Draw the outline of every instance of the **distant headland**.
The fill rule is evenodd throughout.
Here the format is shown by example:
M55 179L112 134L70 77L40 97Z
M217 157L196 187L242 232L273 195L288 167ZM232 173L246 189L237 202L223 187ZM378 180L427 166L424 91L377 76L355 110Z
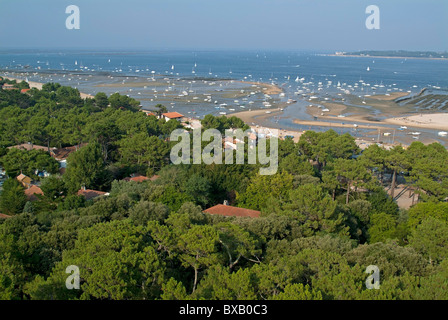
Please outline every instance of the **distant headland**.
M366 57L389 58L398 58L421 59L448 59L448 52L417 51L394 50L383 51L371 51L365 50L367 51L349 52L336 52L335 54L331 54L331 56L361 57Z

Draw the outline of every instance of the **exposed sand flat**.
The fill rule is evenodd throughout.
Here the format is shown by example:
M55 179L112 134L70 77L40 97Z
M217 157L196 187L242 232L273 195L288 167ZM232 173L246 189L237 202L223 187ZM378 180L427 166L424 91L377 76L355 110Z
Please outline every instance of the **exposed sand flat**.
M239 118L249 125L251 125L256 122L255 118L258 118L262 116L268 116L270 117L282 112L279 108L275 108L271 109L261 109L245 111L229 114L226 116L229 117L235 116ZM265 113L268 112L270 113Z
M383 120L385 123L394 124L404 126L408 126L424 128L435 129L448 130L448 113L434 113L432 114L424 114L411 116L391 118Z
M161 82L162 81L157 81L137 82L133 82L129 80L126 80L128 81L124 83L120 82L115 83L99 84L95 85L95 87L102 87L121 88L125 88L129 87L136 88L140 88L138 87L144 88L145 86L150 87L168 86L167 81Z
M295 123L302 125L311 126L328 127L343 128L355 128L355 125L352 123L327 122L324 121L302 120L301 120L295 119L294 122ZM376 122L371 122L372 123L371 125L367 124L356 124L356 128L366 129L370 129L374 130L381 129L381 130L388 129L393 130L393 128L389 128L382 126L375 126Z
M385 101L396 100L394 99L400 98L406 96L410 95L409 94L408 92L393 92L388 95L375 95L371 97L373 99Z
M263 93L265 94L272 95L276 95L281 93L284 91L279 86L271 84L265 83L256 82L244 81L239 81L239 82L252 85L256 85L262 88Z

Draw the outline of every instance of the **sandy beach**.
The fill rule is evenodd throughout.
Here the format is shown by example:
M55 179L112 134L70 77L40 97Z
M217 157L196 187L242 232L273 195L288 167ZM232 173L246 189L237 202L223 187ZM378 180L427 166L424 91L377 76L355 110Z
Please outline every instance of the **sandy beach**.
M403 126L408 126L433 129L448 130L448 113L435 113L431 114L424 114L411 116L391 118L385 120L384 122L387 123Z

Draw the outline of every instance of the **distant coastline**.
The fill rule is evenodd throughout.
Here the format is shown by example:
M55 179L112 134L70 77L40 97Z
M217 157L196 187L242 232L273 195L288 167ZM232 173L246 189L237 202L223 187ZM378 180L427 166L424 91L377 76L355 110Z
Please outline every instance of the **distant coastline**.
M374 51L370 50L362 50L364 51L352 52L335 52L335 54L329 54L328 56L358 57L379 58L387 58L410 59L420 59L443 60L448 60L448 52L419 51L393 50Z
M419 57L399 56L382 56L366 55L362 55L336 54L324 54L324 56L343 57L365 58L375 58L394 59L410 59L429 60L448 60L448 58L430 57Z

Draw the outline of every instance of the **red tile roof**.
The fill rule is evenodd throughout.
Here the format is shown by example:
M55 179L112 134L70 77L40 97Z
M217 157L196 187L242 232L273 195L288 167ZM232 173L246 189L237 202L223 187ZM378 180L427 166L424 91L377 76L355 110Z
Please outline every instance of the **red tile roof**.
M130 177L127 177L122 180L126 181L130 181L141 182L148 180L153 181L157 180L160 176L156 175L154 175L150 178L138 174Z
M259 211L248 209L230 206L228 205L219 204L217 205L212 207L205 210L203 211L210 214L225 216L246 217L258 218L260 216L261 212Z
M139 176L137 176L130 178L130 181L140 182L144 181L149 180L149 178L145 176L137 175Z
M36 194L44 195L42 194L44 194L42 190L37 186L36 185L32 185L31 187L25 190L25 193L29 201L34 201L38 199L35 195Z
M89 200L99 196L106 195L108 195L108 193L100 191L88 189L82 189L77 192L78 196L84 196L86 200Z
M21 89L21 93L25 93L29 91L31 89Z
M5 218L3 219L10 218L11 218L11 216L0 213L0 218Z
M180 118L184 117L185 116L177 112L167 112L169 113L164 113L162 114L163 116L171 119Z

